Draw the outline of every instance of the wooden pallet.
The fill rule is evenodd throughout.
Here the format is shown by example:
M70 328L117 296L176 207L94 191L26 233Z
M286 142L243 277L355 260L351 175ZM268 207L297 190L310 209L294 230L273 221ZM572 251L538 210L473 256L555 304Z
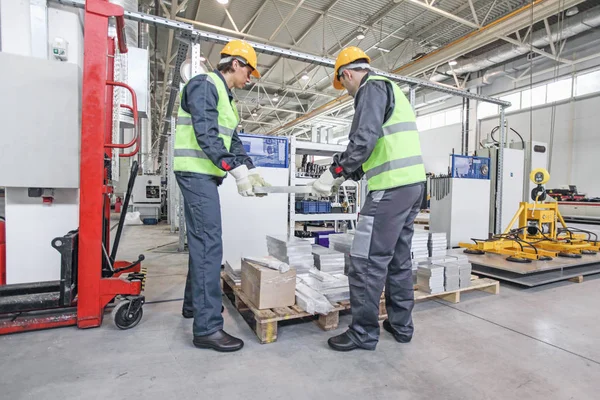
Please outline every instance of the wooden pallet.
M499 282L495 280L487 278L480 278L475 275L471 275L471 285L467 288L461 288L455 291L432 294L422 291L417 287L415 291L415 301L437 298L453 303L459 303L460 301L461 293L471 291L478 290L494 294L499 294L500 286Z
M282 321L297 320L308 320L315 321L319 327L326 331L338 329L340 313L350 310L350 301L336 302L332 311L326 315L314 315L306 312L297 306L284 307L260 310L254 307L242 291L240 286L235 284L227 274L221 272L221 279L223 292L231 301L253 330L262 344L275 342L277 338L278 323ZM494 294L499 294L499 282L488 278L480 278L475 275L471 275L471 287L459 289L455 291L436 294L430 294L420 290L415 285L415 301L420 301L437 298L454 303L459 303L462 292L478 290ZM383 293L379 307L379 320L388 318Z
M273 308L260 310L254 307L247 297L242 291L240 286L235 284L227 274L221 272L221 279L223 292L232 302L232 303L248 323L255 333L262 344L271 343L277 341L277 333L278 323L282 321L297 320L311 320L316 322L319 327L326 331L337 329L339 322L339 313L350 309L350 301L344 301L335 303L333 311L325 315L315 315L307 313L296 305L288 307ZM380 320L387 318L385 303L382 296L380 304Z

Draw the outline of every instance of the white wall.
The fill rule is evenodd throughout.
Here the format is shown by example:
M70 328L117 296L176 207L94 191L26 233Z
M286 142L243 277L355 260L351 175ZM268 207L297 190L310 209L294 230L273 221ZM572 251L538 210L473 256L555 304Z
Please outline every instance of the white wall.
M426 172L436 174L448 174L449 158L453 148L455 153L460 154L461 144L461 124L447 126L423 131L420 132L420 138L423 158Z
M590 196L600 196L600 180L595 168L600 152L600 136L597 131L600 120L598 110L600 110L600 96L583 99L578 99L567 103L514 113L507 116L507 120L510 127L518 131L526 141L530 138L530 132L533 132L533 140L550 143L550 136L552 121L554 120L554 140L552 150L550 170L551 178L546 187L557 187L570 184L577 185L580 192L586 193ZM498 118L481 120L481 136L485 138L492 128L498 125ZM508 137L509 141L519 141L518 137L511 132ZM554 119L552 118L552 107L556 107Z

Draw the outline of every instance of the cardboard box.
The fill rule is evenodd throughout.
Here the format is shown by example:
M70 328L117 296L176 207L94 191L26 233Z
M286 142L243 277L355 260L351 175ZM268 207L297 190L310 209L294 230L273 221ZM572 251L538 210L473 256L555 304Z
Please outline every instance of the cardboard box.
M267 268L242 260L241 277L241 289L251 303L258 309L264 309L291 306L295 304L296 270L292 267L287 273L281 273L277 270Z

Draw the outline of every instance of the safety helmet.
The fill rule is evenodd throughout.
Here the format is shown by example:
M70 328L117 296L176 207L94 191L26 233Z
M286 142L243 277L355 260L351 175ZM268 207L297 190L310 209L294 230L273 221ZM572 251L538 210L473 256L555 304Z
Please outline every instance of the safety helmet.
M355 46L350 46L343 49L338 55L335 65L333 85L335 89L342 90L344 88L339 80L339 69L342 67L361 59L366 59L370 63L371 61L369 56L361 49Z
M261 76L257 69L257 56L255 51L251 45L245 41L235 39L237 40L232 40L225 46L221 52L221 56L241 57L249 65L253 68L252 75L257 78Z

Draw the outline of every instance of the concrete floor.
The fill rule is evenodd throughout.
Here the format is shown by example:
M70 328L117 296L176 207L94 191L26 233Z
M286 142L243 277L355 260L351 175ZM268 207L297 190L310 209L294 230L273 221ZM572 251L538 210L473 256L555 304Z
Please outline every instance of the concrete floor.
M428 399L598 399L600 390L600 312L600 278L587 278L582 284L562 283L526 290L502 284L501 294L496 296L480 292L463 294L460 305L429 301L417 304L414 314L416 333L411 344L398 344L384 330L376 352L356 351L344 354L331 351L325 342L329 336L343 332L350 321L350 316L342 316L338 330L326 333L310 322L280 327L278 342L266 345L258 344L255 335L229 302L225 301L225 324L227 331L244 339L247 346L240 352L228 355L194 348L191 343L191 321L180 317L181 300L187 264L187 255L158 253L149 249L176 241L165 226L126 228L120 259L132 259L144 252L149 273L143 321L135 328L126 332L115 328L108 313L101 328L89 330L67 328L11 335L0 337L0 398L7 399L325 399Z

